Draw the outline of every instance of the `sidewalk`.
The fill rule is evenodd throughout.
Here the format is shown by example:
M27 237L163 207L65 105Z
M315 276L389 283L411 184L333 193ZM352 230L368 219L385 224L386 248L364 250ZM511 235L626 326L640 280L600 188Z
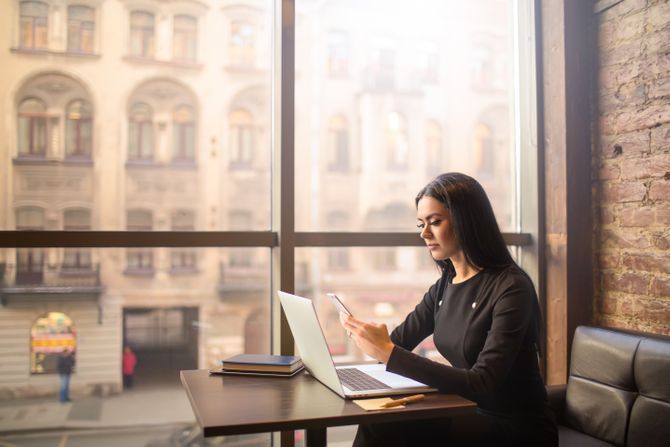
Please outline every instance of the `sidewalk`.
M67 428L94 428L144 426L186 423L194 422L195 418L186 394L181 386L170 386L162 388L138 389L127 390L120 394L104 397L74 397L72 402L60 404L56 395L51 399L46 398L0 402L0 433Z

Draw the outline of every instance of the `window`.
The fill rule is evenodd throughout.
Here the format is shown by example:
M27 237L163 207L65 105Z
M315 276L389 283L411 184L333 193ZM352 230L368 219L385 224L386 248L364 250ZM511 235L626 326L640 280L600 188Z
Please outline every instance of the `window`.
M85 100L74 100L68 107L66 113L66 156L69 158L90 158L92 149L92 117L89 105Z
M135 274L153 274L154 270L154 254L152 249L146 249L128 248L126 254L127 264L126 273ZM136 209L134 210L129 210L127 216L127 230L148 231L153 228L153 213L149 210Z
M142 11L133 11L130 16L130 52L131 56L150 59L154 58L155 48L155 32L154 15L148 12Z
M69 52L88 54L92 54L94 51L95 21L93 8L86 6L74 5L68 7L68 32L67 47Z
M382 271L389 271L397 269L396 252L396 248L379 248L374 250L372 254L372 265L375 270Z
M439 63L438 46L433 42L422 42L416 50L417 66L417 77L419 81L430 83L437 83L439 72Z
M22 49L46 50L48 46L48 4L44 2L30 1L22 1L20 4L20 39L19 44Z
M426 146L425 148L427 156L427 175L433 177L439 174L445 165L444 161L445 157L443 152L442 143L442 133L439 124L433 120L429 120L426 124L425 129Z
M347 126L345 119L340 115L333 117L330 121L328 131L328 145L331 156L331 160L329 166L329 170L334 171L345 171L349 170L349 142Z
M189 248L170 249L170 260L171 258L170 269L171 273L188 272L195 272L197 269L197 251ZM174 231L193 231L195 228L195 215L193 211L181 209L171 213L171 229Z
M238 249L229 251L229 263L230 267L239 268L250 268L253 264L253 249ZM248 228L252 228L252 220L253 216L252 212L245 210L234 210L230 212L229 220L230 218L230 226L231 230L243 230Z
M17 270L16 275L16 283L20 285L41 285L43 280L45 257L45 250L37 248L35 249L31 248L29 249L17 249L16 253L17 259L16 266ZM40 230L44 229L45 220L43 208L29 206L16 209L16 230Z
M31 98L25 100L19 105L18 112L18 138L19 146L18 150L19 156L28 157L45 157L47 144L47 119L46 106L44 102L38 99Z
M230 137L231 163L231 167L237 169L244 168L248 168L252 166L254 159L254 132L252 115L248 111L240 109L230 113L229 120L231 132Z
M196 61L197 41L197 19L193 17L185 15L176 15L174 19L173 48L173 57L175 61L187 62L191 63Z
M391 39L385 38L378 38L375 43L371 60L372 64L369 71L369 87L376 90L391 90L395 88L396 70L396 55L395 44Z
M174 132L173 143L173 161L193 161L195 152L195 122L194 111L190 106L180 105L173 111L173 128Z
M256 51L256 31L253 25L247 22L239 21L235 21L231 23L230 43L230 60L233 66L251 67L255 65Z
M92 267L91 249L85 248L65 248L63 254L62 271L77 271L90 270ZM63 229L70 231L83 231L91 229L91 215L90 210L84 209L69 209L64 211L63 216Z
M342 77L347 76L349 68L349 41L348 34L344 32L330 32L328 35L328 58L327 62L328 73L333 77Z
M493 136L490 127L480 123L475 126L473 140L473 164L475 168L475 171L479 177L489 177L493 175L495 162L495 154L493 148Z
M409 149L407 129L407 123L405 118L396 111L388 115L386 126L387 160L387 166L391 169L404 169L408 168Z
M129 119L129 160L152 160L154 151L153 128L153 110L146 104L135 104L131 107Z

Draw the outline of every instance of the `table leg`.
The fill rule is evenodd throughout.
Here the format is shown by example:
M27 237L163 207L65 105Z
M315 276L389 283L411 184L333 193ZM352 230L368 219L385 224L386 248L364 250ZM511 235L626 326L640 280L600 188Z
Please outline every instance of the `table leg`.
M306 440L306 447L327 447L327 427L322 428L308 429L305 430Z

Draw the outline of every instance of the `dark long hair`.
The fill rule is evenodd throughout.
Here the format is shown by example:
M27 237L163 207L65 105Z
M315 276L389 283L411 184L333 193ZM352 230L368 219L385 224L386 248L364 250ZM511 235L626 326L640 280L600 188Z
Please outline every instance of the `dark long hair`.
M441 202L449 213L449 218L456 240L463 252L467 262L473 266L483 269L499 270L509 266L516 265L508 250L501 233L489 200L482 186L473 178L461 173L445 173L437 177L422 188L415 198L415 203L418 207L419 200L426 196L431 197ZM451 259L435 261L443 272L455 273Z

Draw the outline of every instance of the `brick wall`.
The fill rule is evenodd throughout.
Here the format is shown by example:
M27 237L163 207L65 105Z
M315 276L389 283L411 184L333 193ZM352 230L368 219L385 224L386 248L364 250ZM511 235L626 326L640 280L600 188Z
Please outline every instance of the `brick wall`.
M670 0L624 0L597 14L598 50L598 117L595 129L593 156L593 179L595 240L594 317L597 324L665 334L670 334ZM596 10L606 2L601 1L596 3Z

